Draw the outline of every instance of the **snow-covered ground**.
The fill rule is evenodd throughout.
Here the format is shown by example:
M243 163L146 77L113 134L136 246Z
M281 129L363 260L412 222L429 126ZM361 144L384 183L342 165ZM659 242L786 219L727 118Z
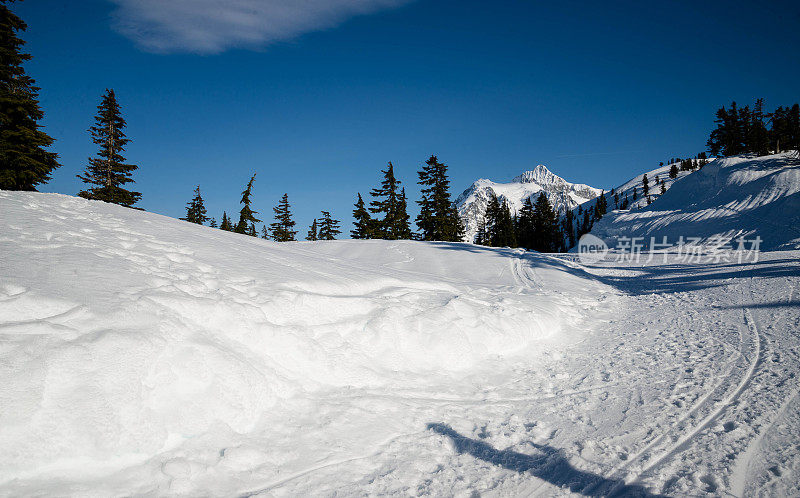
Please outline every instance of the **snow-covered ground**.
M105 204L52 194L0 192L0 495L156 495L273 496L411 494L474 496L654 494L680 495L797 496L800 491L800 402L796 378L800 371L800 252L766 252L756 263L605 262L584 268L567 255L555 257L462 244L374 241L345 241L277 244Z
M737 156L713 160L701 169L693 172L684 172L672 183L667 182L668 189L666 193L658 197L648 206L639 199L638 208L628 211L616 211L609 213L592 228L592 234L604 239L611 246L615 246L620 238L642 237L647 243L653 237L660 241L667 236L667 242L675 244L681 236L698 238L707 244L711 238L753 238L757 236L762 239L761 249L779 250L800 248L800 159L796 150L763 157ZM621 193L637 185L641 196L641 175L618 189ZM661 191L654 185L653 172L648 173L652 193Z

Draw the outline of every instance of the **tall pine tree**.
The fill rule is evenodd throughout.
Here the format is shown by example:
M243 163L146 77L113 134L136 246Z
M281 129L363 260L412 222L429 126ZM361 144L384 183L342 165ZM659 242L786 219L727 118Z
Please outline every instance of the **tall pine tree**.
M419 180L418 182L421 187L421 199L418 203L420 207L420 213L417 218L417 224L421 231L423 240L447 241L462 241L464 234L464 228L455 206L451 200L449 189L449 180L447 176L447 166L443 163L439 162L436 156L432 155L418 173Z
M87 199L99 200L124 206L131 207L141 199L141 193L125 189L123 185L134 182L132 174L139 166L125 163L126 159L122 154L130 141L125 134L126 122L123 117L113 89L107 89L98 107L98 112L95 118L95 125L89 129L93 142L100 147L96 157L89 158L89 163L83 175L76 175L85 183L92 186L86 190L80 191L78 195Z
M557 216L545 194L542 192L537 199L534 206L533 228L534 238L532 248L540 252L554 252L559 250L562 243L562 237L559 228Z
M412 232L410 226L410 217L407 212L407 199L404 188L402 188L400 199L397 211L396 222L396 231L397 239L402 240L407 240L412 238Z
M354 220L354 227L351 231L351 237L354 239L368 239L372 238L372 229L373 221L368 210L367 209L360 193L358 193L357 200L354 206L353 214Z
M199 184L195 190L195 195L191 201L187 203L186 210L186 216L182 220L202 225L210 219L206 216L207 212L201 194Z
M288 201L288 194L284 194L276 207L273 208L275 216L275 222L270 225L273 241L282 242L295 241L296 231L292 230L295 225L291 215L290 205Z
M252 210L251 207L251 198L253 185L255 180L256 175L254 172L245 189L242 193L242 198L240 202L243 206L240 212L240 218L233 230L235 233L246 234L250 232L250 225L261 222L262 221L254 216L259 213Z
M23 63L31 59L29 54L22 53L21 49L25 42L16 35L27 29L27 25L7 7L8 0L0 0L0 189L31 191L50 180L52 171L59 167L58 154L44 150L53 144L54 140L39 128L38 122L44 115L38 101L39 88L35 86L35 81L24 72Z
M390 161L386 170L382 170L384 177L379 188L374 189L370 192L374 199L370 203L369 211L374 215L379 215L373 218L373 237L390 240L397 240L400 236L401 229L399 220L400 216L399 211L401 200L398 189L401 182L394 177L393 166Z

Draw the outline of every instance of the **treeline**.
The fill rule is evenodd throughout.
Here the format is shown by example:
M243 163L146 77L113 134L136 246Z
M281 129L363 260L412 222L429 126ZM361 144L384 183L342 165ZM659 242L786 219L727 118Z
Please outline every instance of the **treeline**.
M353 211L354 227L350 235L355 239L462 241L464 229L455 206L451 199L446 165L438 160L436 156L431 156L418 173L421 188L420 213L415 220L420 232L413 232L407 209L407 197L400 180L395 177L393 165L389 162L387 168L381 171L383 178L379 186L370 191L371 199L368 206L359 192ZM186 204L186 216L180 219L202 225L209 221L209 226L246 235L259 236L256 224L261 223L251 205L251 196L256 174L253 175L242 193L239 221L234 224L224 210L219 227L215 219L208 217L199 186L195 188L195 196ZM275 220L269 227L263 225L260 232L262 238L281 242L294 241L297 233L287 194L284 194L277 206L273 208ZM333 240L341 233L339 220L333 218L329 211L321 211L321 216L314 219L307 232L306 240Z
M770 113L764 111L764 99L758 98L752 108L748 106L741 108L734 102L727 108L723 106L716 113L715 128L711 133L707 142L707 147L713 156L729 156L747 153L762 155L800 148L800 106L796 103L790 107L781 106Z
M608 202L607 194L602 191L593 205L584 210L582 206L578 206L577 217L573 210L567 210L564 216L560 218L545 195L542 191L534 203L530 197L525 200L519 212L513 214L506 199L501 199L492 194L487 205L486 214L479 222L475 243L481 245L493 247L518 247L541 252L563 252L572 247L581 236L590 231L594 223L603 217L607 212Z

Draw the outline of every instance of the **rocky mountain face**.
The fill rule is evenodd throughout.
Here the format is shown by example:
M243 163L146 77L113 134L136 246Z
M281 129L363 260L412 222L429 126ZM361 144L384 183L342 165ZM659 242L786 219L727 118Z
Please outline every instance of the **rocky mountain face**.
M598 196L602 190L583 184L570 183L550 171L543 165L538 165L533 170L524 172L507 183L499 183L486 179L478 179L456 199L456 205L465 227L465 241L473 242L480 222L483 218L492 193L509 204L512 212L519 211L528 197L533 202L540 193L544 192L554 209L560 214Z

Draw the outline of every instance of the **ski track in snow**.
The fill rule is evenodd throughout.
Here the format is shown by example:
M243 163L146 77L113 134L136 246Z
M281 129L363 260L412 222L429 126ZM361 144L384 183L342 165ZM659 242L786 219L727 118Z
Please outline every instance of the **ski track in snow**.
M795 297L800 280L800 251L765 252L757 263L686 264L671 260L641 264L605 262L583 268L566 255L550 257L510 250L397 242L274 244L65 196L0 193L0 246L6 264L0 275L0 441L9 449L0 458L0 495L185 495L276 496L426 495L485 496L635 495L796 496L800 493L800 306Z

